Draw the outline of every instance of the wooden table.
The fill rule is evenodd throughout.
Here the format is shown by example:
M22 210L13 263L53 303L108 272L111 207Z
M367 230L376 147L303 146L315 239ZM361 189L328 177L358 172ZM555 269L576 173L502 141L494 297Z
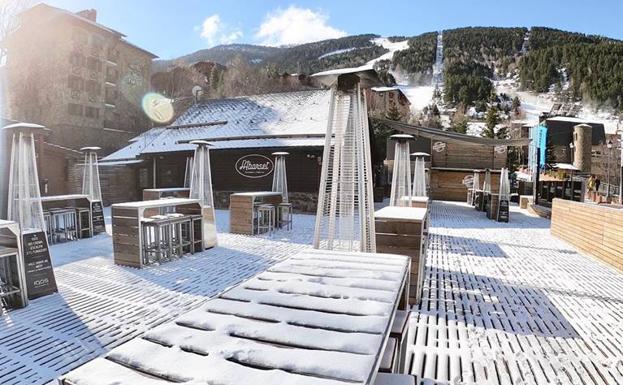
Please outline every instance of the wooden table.
M169 197L182 198L189 198L190 194L190 188L153 188L149 189L143 189L143 200L157 200L163 198Z
M102 202L98 201L91 201L87 195L81 194L66 194L68 195L45 196L41 197L42 206L45 211L62 208L88 209L89 213L89 237L99 233L105 232L105 222L104 222Z
M0 220L0 269L4 275L8 267L10 270L8 277L4 276L0 277L5 285L0 296L0 300L7 303L8 307L12 309L24 307L28 304L28 299L26 285L24 259L23 260L21 233L18 224L12 221Z
M376 250L381 253L403 254L411 257L411 270L409 304L414 305L419 304L424 275L427 235L425 231L428 210L424 208L404 207L394 207L388 206L375 212Z
M143 266L143 243L141 231L141 220L159 214L163 211L170 210L187 215L200 215L205 216L207 210L202 210L198 199L178 198L164 199L113 204L112 209L113 244L114 254L114 260L116 264L142 268Z
M410 260L405 256L356 253L346 253L314 250L301 252L209 301L200 308L162 325L67 374L59 382L64 385L135 384L153 385L174 382L205 383L227 385L322 385L373 384L397 309L406 307L403 300L408 286Z
M401 201L410 201L409 207L423 208L428 208L429 198L425 196L410 196L412 197L403 196L402 198L401 196Z
M254 235L254 205L261 203L277 205L282 202L282 194L279 192L265 192L247 192L235 193L230 195L230 232L234 233L250 235Z

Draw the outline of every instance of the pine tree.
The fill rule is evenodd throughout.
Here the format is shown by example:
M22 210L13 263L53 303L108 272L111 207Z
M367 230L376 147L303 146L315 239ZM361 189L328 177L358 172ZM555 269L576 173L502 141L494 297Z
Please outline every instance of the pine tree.
M488 138L496 138L495 127L499 123L498 110L494 107L490 107L487 111L485 119L486 123L485 129L483 131L481 135Z
M397 121L401 120L402 116L396 105L396 104L393 99L390 99L389 107L385 115L386 119L390 120Z
M465 117L461 118L463 119L458 119L451 127L451 131L458 133L465 134L467 133L468 127L468 119Z

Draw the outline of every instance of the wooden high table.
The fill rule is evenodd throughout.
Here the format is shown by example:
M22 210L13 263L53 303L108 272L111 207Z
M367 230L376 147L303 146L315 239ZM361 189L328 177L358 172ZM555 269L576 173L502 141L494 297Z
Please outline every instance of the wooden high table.
M257 204L271 204L277 206L282 202L282 193L276 192L261 191L259 192L247 192L235 193L230 195L230 232L234 233L250 235L254 235L254 206Z
M400 207L387 206L375 212L376 250L381 253L403 254L411 257L411 271L409 295L409 301L410 305L416 305L420 299L424 276L425 259L427 243L427 232L425 231L428 213L427 208Z
M143 189L143 201L152 200L157 200L163 198L168 198L172 197L177 198L189 198L190 194L190 188L153 188L149 189Z
M78 229L80 239L84 237L82 228L89 230L88 237L92 236L99 233L105 232L105 226L102 203L99 201L91 201L87 195L81 194L68 194L66 195L44 196L41 199L43 210L46 211L57 209L61 209L72 208L78 211L83 210L84 212L88 211L88 218L81 218L79 211L77 214L77 218L80 229ZM84 221L88 221L88 227L84 226Z
M198 199L178 198L164 199L113 204L112 207L112 222L113 238L114 260L115 264L143 268L143 243L141 227L141 220L160 214L164 211L172 211L186 215L197 215L202 216L202 209Z
M225 292L198 308L173 321L161 325L71 372L60 379L62 385L95 385L104 384L131 385L162 385L173 382L185 382L228 385L342 385L349 384L370 385L374 383L398 308L406 310L406 288L409 284L409 258L404 256L310 250L302 252L273 266L263 273Z
M12 221L0 220L0 268L2 283L2 290L0 290L0 300L7 305L9 309L21 308L28 304L28 298L26 284L24 260L22 250L22 242L20 229L18 224ZM0 311L4 307L0 305Z

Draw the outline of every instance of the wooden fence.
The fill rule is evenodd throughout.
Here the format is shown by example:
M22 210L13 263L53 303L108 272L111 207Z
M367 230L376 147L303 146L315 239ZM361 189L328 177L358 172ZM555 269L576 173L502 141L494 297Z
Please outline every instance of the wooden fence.
M614 208L565 200L557 198L553 200L551 229L552 234L570 243L579 249L600 259L623 271L623 214L623 209Z

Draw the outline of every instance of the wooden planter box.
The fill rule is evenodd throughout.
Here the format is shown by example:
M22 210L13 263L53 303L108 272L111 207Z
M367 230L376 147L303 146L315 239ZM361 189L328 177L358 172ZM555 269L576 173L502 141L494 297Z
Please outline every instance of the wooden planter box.
M410 256L411 258L410 286L409 291L409 304L414 305L419 303L424 275L426 240L426 234L424 230L426 226L427 214L427 209L423 208L403 207L386 207L375 212L376 247L376 251L380 253L400 254Z

